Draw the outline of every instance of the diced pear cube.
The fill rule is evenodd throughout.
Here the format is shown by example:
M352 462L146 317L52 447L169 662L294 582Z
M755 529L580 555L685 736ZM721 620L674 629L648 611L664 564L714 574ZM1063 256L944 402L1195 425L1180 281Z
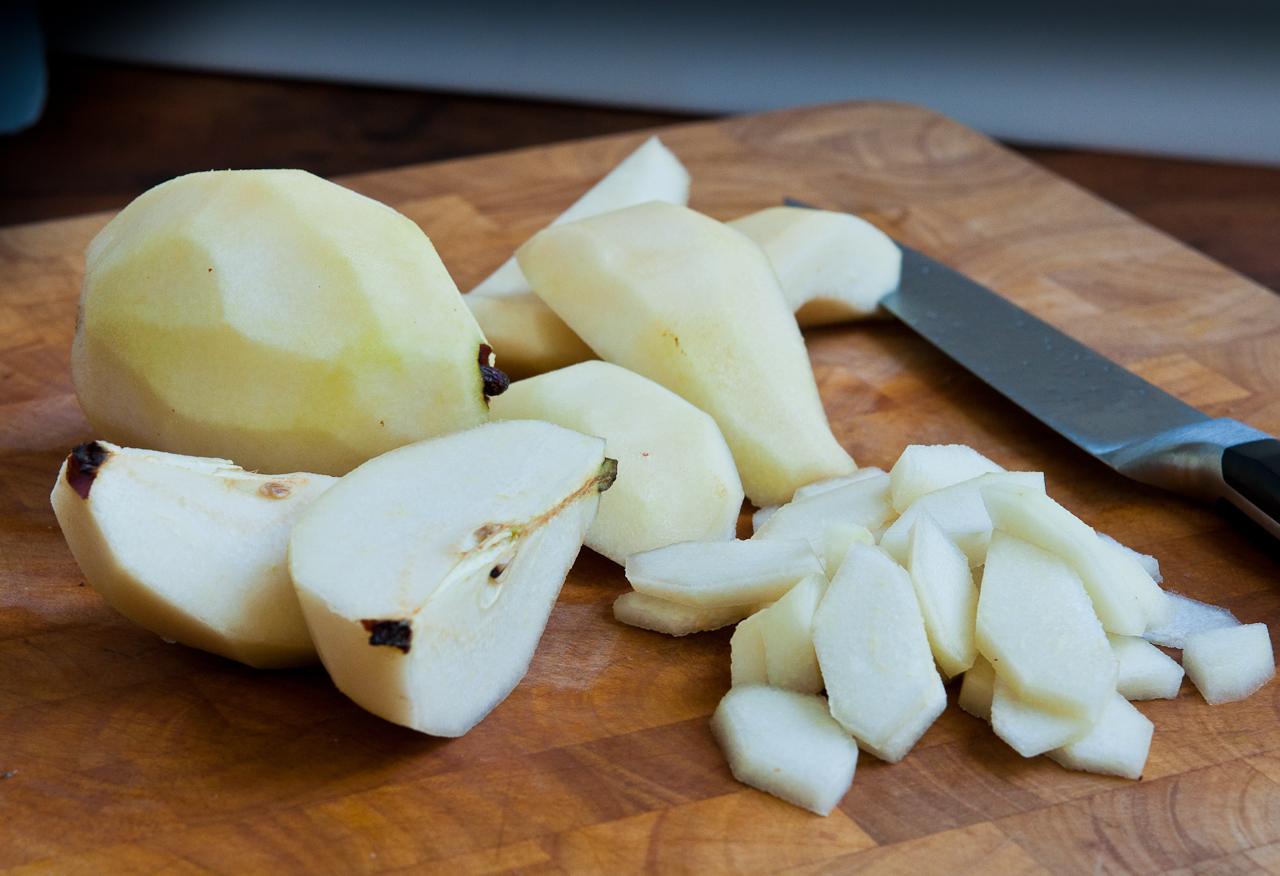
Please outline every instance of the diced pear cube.
M734 606L776 601L806 575L823 572L820 562L806 540L732 540L679 543L627 557L625 567L627 579L636 591L694 607Z
M1147 759L1154 730L1154 724L1117 693L1090 734L1083 739L1047 753L1048 757L1066 768L1133 779L1140 778Z
M698 608L647 595L634 591L630 591L619 596L614 602L613 609L615 619L629 625L678 637L700 632L715 630L738 622L760 610L761 606L757 604Z
M857 525L873 531L888 522L894 513L889 501L889 476L884 474L859 479L847 484L783 505L753 536L753 540L789 540L803 538L808 540L815 554L822 554L824 526L827 522Z
M890 471L892 504L899 513L903 512L920 496L988 473L1005 471L1002 467L965 445L908 445Z
M888 762L900 761L946 706L946 696L932 656L920 609L908 573L880 550L855 541L815 613L813 625L814 644L834 716L869 751Z
M1083 582L1098 617L1107 631L1125 635L1140 635L1147 630L1148 614L1141 592L1146 587L1158 587L1136 561L1121 552L1107 549L1093 529L1042 492L1006 484L990 483L981 488L982 496L995 527L1060 557L1068 563Z
M1209 704L1215 705L1243 700L1254 693L1275 676L1275 664L1271 640L1265 623L1255 623L1221 629L1196 631L1185 635L1182 659L1185 671Z
M743 620L736 628L730 642L731 654L731 685L736 686L744 684L767 684L768 680L763 626L758 612Z
M1085 718L1062 715L1028 703L1017 695L1013 690L997 673L991 709L991 723L996 734L1023 757L1032 757L1085 738L1093 730L1093 722Z
M1177 697L1184 674L1183 668L1174 660L1141 637L1131 637L1108 634L1107 638L1119 662L1119 674L1117 682L1117 692L1127 700L1173 699Z
M1166 627L1158 630L1149 630L1143 634L1143 638L1155 645L1179 649L1184 647L1184 637L1191 632L1238 626L1240 623L1230 611L1171 592L1167 594L1170 602L1174 607L1174 616Z
M997 675L993 667L980 653L971 668L965 672L958 700L958 704L963 710L976 717L988 722L992 720L992 708Z
M994 532L988 553L978 603L976 630L978 648L1021 699L1044 709L1094 722L1102 715L1114 692L1119 666L1077 573L1058 556L1001 531Z
M966 556L926 510L919 514L911 532L908 569L920 606L933 655L940 669L949 678L964 672L974 663L977 651L974 633L978 600L978 593Z
M857 763L857 744L831 716L824 698L761 685L734 686L722 700L711 720L711 729L726 756L735 779L823 816L830 813L851 786Z
M983 564L992 529L992 520L982 499L980 489L984 484L997 483L1013 484L1044 492L1044 475L1038 472L1002 472L983 475L921 496L886 530L878 544L899 562L905 565L909 548L909 536L917 514L922 510L927 510L968 557L970 566L975 568Z
M823 523L823 557L825 569L828 579L833 578L853 542L858 541L868 545L875 546L875 538L866 527L857 524L828 520Z
M828 586L827 578L819 573L806 577L770 607L760 612L759 619L764 646L768 681L770 685L803 693L816 694L823 689L823 681L813 644L812 631L813 616Z

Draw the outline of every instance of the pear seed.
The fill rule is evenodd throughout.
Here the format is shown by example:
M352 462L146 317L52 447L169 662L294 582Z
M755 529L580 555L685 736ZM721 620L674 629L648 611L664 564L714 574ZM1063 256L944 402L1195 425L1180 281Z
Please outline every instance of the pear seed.
M68 457L66 476L69 484L82 499L88 499L91 488L99 468L109 455L109 451L98 442L94 441L76 446Z
M368 619L360 621L366 630L370 633L369 645L384 645L398 648L404 653L408 654L411 646L412 629L408 621L400 620L379 620Z
M272 481L261 485L258 492L264 497L274 499L283 499L288 497L292 491L290 485L280 482Z

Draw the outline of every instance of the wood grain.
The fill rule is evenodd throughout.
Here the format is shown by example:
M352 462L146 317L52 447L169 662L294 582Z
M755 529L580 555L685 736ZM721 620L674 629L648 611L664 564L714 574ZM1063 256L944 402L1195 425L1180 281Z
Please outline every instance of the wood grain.
M619 567L585 550L567 582L526 680L483 723L458 741L428 738L365 714L335 691L320 668L263 673L163 641L117 616L80 578L47 504L55 473L68 448L92 435L73 399L68 358L84 247L107 215L0 230L0 775L0 872L13 873L913 873L1280 873L1280 686L1272 684L1246 702L1209 708L1188 684L1178 700L1138 704L1157 725L1145 779L1135 782L1068 772L1042 757L1024 761L953 705L898 766L863 756L852 792L826 820L734 783L710 735L706 720L728 686L728 631L674 639L616 624L609 606L626 586ZM942 259L1202 409L1280 433L1280 303L1273 294L985 138L921 108L864 102L675 127L661 135L693 172L693 206L725 219L793 197L862 214L901 240ZM1079 453L897 324L880 322L810 331L806 340L835 434L862 464L889 466L907 443L967 442L1008 468L1045 470L1050 493L1097 528L1160 558L1169 588L1228 606L1245 622L1280 622L1275 566L1204 508L1124 480ZM353 177L346 184L401 208L427 230L462 288L468 288L642 140L635 134Z

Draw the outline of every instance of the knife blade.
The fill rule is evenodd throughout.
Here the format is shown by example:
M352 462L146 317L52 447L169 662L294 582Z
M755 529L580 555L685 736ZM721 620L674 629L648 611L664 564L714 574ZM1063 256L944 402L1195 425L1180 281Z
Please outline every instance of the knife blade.
M965 368L1085 452L1127 477L1203 501L1276 556L1280 556L1280 440L1232 418L1211 418L1070 337L982 285L917 250L899 243L903 256L900 286L879 301L883 307ZM810 206L788 198L789 206Z

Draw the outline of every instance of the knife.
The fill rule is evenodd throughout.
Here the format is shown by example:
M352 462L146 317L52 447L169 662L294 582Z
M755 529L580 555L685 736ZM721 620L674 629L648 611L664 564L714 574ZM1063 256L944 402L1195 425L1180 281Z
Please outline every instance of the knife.
M879 304L965 368L1085 452L1129 478L1190 497L1206 503L1274 557L1280 557L1280 440L1231 418L1211 418L1071 338L978 283L909 246L898 244L903 253L900 287L880 300ZM788 198L788 206L811 206Z

